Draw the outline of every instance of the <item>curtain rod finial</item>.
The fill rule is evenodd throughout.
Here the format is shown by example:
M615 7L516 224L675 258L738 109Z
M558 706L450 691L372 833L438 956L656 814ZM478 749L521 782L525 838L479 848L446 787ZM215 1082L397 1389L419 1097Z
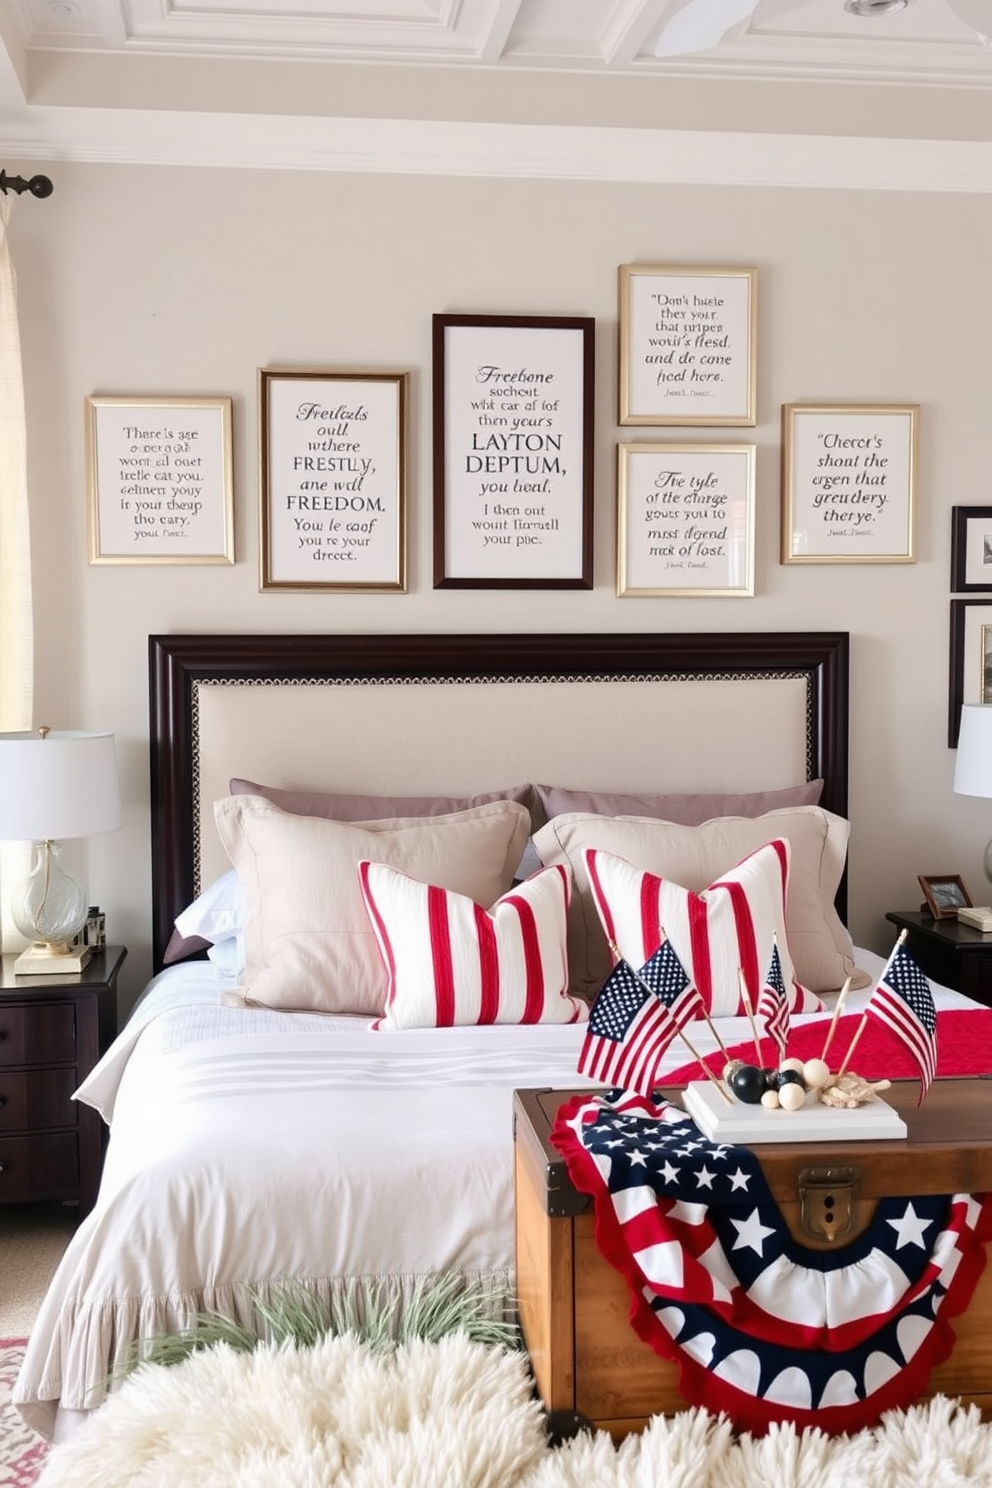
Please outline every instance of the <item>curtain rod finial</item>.
M21 195L25 190L37 198L42 199L51 195L54 189L52 181L46 176L40 174L32 177L28 180L21 176L8 176L5 170L0 169L0 192L6 194L10 189Z

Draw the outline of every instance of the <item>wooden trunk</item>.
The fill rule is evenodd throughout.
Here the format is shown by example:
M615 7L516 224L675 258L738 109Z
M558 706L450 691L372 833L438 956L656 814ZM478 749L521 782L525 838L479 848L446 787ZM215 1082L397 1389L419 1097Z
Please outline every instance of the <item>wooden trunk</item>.
M565 1164L548 1137L559 1107L577 1091L517 1091L514 1108L517 1291L523 1331L540 1395L556 1430L565 1433L586 1423L608 1431L617 1439L643 1428L650 1416L684 1410L676 1366L658 1355L634 1333L629 1321L630 1299L626 1280L604 1260L595 1243L592 1202L572 1187ZM806 1246L830 1248L850 1243L867 1228L880 1198L921 1194L982 1193L992 1190L992 1080L962 1079L935 1081L919 1110L917 1082L897 1082L885 1095L907 1122L907 1139L837 1144L769 1144L756 1149L774 1196L794 1237ZM985 1267L967 1310L952 1323L957 1342L951 1356L931 1373L927 1394L943 1394L975 1403L992 1417L992 1267ZM851 1224L842 1238L826 1238L835 1228L850 1192ZM820 1187L810 1177L811 1170L837 1175ZM677 1100L677 1089L663 1094Z

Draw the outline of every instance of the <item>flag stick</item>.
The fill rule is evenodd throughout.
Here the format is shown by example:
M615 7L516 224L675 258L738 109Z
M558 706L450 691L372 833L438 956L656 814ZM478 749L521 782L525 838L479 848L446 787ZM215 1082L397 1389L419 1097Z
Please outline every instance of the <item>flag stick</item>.
M762 1066L763 1058L756 1024L748 991L742 968L739 968L739 983L741 995L752 1031L758 1067Z
M734 1101L725 1088L722 1082L708 1066L681 1029L678 1029L678 1035L685 1044L693 1058L700 1066L704 1073L717 1087L723 1097L729 1104L733 1105Z
M840 1068L835 1079L839 1081L845 1072L855 1048L867 1024L869 1013L865 1012L856 1030Z
M851 986L852 978L848 975L840 991L820 1057L822 1061L826 1062L827 1053L833 1040L844 1003Z

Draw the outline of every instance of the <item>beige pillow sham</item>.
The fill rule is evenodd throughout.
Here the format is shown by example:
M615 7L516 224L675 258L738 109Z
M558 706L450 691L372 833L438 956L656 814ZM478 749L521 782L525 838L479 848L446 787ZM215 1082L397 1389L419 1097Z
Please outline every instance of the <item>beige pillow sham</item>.
M362 859L386 863L417 879L463 894L487 908L509 889L530 830L529 810L517 802L501 801L442 816L344 824L329 819L289 814L263 798L240 794L215 802L214 813L220 838L238 874L245 900L245 972L236 997L245 1003L294 1010L378 1014L385 1008L387 974L360 890L357 866Z
M588 813L566 813L553 819L533 836L536 849L544 864L566 863L572 870L574 887L569 919L570 991L579 995L594 997L610 969L611 958L588 880L583 855L586 848L599 848L697 893L758 848L778 837L790 842L790 870L786 914L787 933L798 980L818 995L838 989L849 975L855 988L868 985L871 978L855 966L853 943L836 910L833 900L845 866L849 834L849 822L817 806L776 810L754 818L720 817L693 827L637 816L606 817Z

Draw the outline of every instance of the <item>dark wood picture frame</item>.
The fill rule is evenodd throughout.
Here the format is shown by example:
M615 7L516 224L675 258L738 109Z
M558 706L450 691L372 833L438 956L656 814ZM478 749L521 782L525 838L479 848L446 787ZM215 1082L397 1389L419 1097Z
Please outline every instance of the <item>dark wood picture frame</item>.
M593 536L595 321L592 317L435 314L432 329L434 588L590 590L593 586ZM452 444L471 435L470 445L460 445L462 483L473 487L476 504L468 523L479 535L479 572L472 572L472 561L452 548L465 546L467 508L455 513L454 502L465 502L466 490L456 491ZM519 364L513 349L504 368L489 349L507 345L508 333L518 333L523 356L547 333L549 351L557 354L556 370ZM451 363L457 359L451 336L466 333L456 355L465 361L460 375ZM466 382L466 369L476 358L478 348L486 348L471 384ZM502 435L524 448L494 449ZM562 367L577 385L568 392L562 385ZM554 553L546 572L541 572L541 561L549 549ZM568 483L565 490L553 488L552 481ZM497 500L487 505L483 498L491 493ZM555 335L562 337L560 347L552 346ZM496 552L487 544L503 544Z
M965 703L982 703L985 696L985 659L983 645L983 631L992 625L992 598L986 599L950 599L949 666L948 748L957 748L961 707Z
M992 506L954 506L952 510L951 555L951 590L958 593L992 593ZM980 542L984 553L988 552L988 575L976 574L976 565L984 566L974 549Z
M956 918L958 908L972 908L972 900L961 877L955 874L944 874L940 875L918 875L918 880L926 901L927 911L936 920Z

